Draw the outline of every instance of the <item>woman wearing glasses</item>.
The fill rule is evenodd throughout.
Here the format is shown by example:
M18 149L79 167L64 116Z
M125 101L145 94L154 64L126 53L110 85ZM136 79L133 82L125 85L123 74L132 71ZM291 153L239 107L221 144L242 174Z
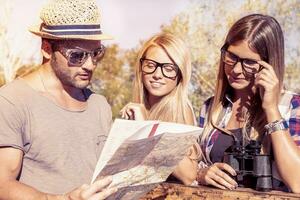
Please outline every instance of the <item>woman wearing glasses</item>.
M138 61L135 70L134 91L133 89L134 103L129 103L120 111L123 118L135 120L157 120L194 125L196 124L193 110L187 94L188 85L191 75L191 65L189 52L183 41L171 34L167 34L163 33L152 37L142 47L138 55Z
M300 96L285 91L283 86L284 68L284 39L280 25L273 17L257 14L253 14L238 20L230 29L222 49L216 88L214 97L206 101L201 111L200 126L205 128L199 142L204 152L197 178L199 184L210 185L223 189L234 189L239 185L233 178L237 175L235 170L227 164L223 163L224 151L233 144L234 140L246 145L251 140L261 141L262 146L261 153L272 155L273 189L288 190L295 192L300 192L300 173L299 169L300 163L300 124Z
M122 118L136 120L157 120L169 122L173 122L191 125L196 125L196 122L192 106L188 98L187 90L191 75L191 64L189 52L182 40L171 34L162 33L154 36L145 42L138 55L138 61L135 70L134 91L133 89L134 103L127 104L121 111ZM170 181L177 181L174 176L181 180L184 184L189 185L195 180L197 165L197 160L199 156L200 148L197 143L190 149L190 153L179 163L172 176L168 177ZM190 166L194 169L189 171L184 166Z

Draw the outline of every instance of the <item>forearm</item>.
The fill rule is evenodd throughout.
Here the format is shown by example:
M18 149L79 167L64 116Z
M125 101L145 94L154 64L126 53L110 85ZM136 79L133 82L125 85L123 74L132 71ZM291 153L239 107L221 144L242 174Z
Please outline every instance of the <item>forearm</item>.
M293 140L288 130L282 130L271 133L270 137L272 144L273 152L276 164L279 172L284 182L290 187L293 192L300 193L300 173L299 169L300 163L300 149L296 145ZM267 118L268 122L272 122L281 118L279 111L274 111L267 114Z
M14 180L8 180L6 181L2 181L0 184L0 199L3 200L22 200L26 199L27 200L64 200L62 196L58 195L54 195L43 193L27 185L23 184L18 181Z
M299 149L295 144L290 135L288 131L278 131L271 134L272 148L273 146L273 152L276 164L279 172L284 182L290 187L292 191L296 193L300 193L300 173L299 169L300 163L300 154Z

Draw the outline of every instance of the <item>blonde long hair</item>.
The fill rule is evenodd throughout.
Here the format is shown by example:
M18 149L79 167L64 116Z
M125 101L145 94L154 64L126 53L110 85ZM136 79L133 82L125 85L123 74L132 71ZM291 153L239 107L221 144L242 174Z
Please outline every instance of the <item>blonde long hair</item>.
M191 76L191 67L190 54L186 46L182 40L176 36L169 33L163 33L152 36L149 40L145 42L138 55L135 69L134 92L133 90L134 98L134 102L144 104L149 111L148 119L153 120L159 120L186 124L190 124L188 121L188 115L189 111L193 111L191 104L188 98L188 86ZM180 74L178 77L178 83L176 87L168 94L161 99L156 105L150 107L148 100L148 93L147 89L143 85L140 59L144 57L150 47L158 47L165 51L165 52L174 63L178 66L180 70Z
M279 80L279 85L281 89L283 87L284 67L284 42L283 33L279 24L273 17L259 14L253 14L244 17L237 21L230 29L225 41L225 45L231 45L236 44L242 41L247 41L250 49L259 54L261 59L272 65ZM220 58L219 70L217 78L215 93L213 100L209 107L207 119L203 133L200 140L203 145L207 140L214 128L221 129L221 131L227 131L218 126L220 116L224 108L225 100L225 95L231 93L233 89L228 82L224 70L224 64ZM246 122L242 130L243 136L248 140L253 139L258 140L263 140L263 145L262 151L267 152L270 150L270 141L264 140L263 137L265 132L264 127L266 123L266 118L261 105L261 100L259 94L255 94L251 107L246 114Z

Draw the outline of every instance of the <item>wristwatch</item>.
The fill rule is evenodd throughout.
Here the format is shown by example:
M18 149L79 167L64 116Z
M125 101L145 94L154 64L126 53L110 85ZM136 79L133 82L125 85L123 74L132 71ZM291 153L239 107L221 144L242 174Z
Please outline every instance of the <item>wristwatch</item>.
M277 120L273 122L271 122L264 126L265 130L266 128L266 133L269 134L270 134L277 131L282 130L286 130L290 127L289 126L286 120L284 119L279 119L281 120Z

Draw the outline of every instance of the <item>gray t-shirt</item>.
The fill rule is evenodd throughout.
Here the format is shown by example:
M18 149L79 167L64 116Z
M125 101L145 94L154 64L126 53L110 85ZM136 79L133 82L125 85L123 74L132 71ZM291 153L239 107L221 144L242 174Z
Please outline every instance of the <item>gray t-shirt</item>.
M19 180L21 182L31 186L43 192L55 194L59 194L67 192L85 183L90 183L96 163L107 137L111 123L111 109L105 98L101 95L93 94L89 94L87 108L83 111L69 111L57 105L52 101L33 89L24 81L20 79L12 82L0 88L0 146L17 148L24 152L23 163Z

